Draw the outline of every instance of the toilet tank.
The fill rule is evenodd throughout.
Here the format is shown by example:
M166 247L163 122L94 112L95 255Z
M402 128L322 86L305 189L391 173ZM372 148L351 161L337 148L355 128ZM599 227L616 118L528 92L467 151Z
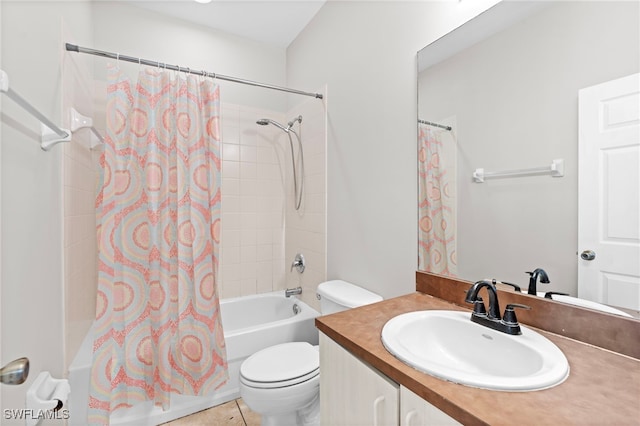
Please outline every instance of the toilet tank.
M333 280L319 284L317 290L317 294L320 301L320 310L323 315L329 314L382 301L382 297L365 289L350 283L340 280Z

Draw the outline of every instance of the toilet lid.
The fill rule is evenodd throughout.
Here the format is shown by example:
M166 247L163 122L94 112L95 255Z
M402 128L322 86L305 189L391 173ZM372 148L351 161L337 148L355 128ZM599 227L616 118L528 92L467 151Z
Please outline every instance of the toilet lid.
M240 368L240 377L257 385L262 384L280 385L284 382L288 382L287 385L295 384L313 377L319 373L319 351L313 346L306 342L290 342L269 347L253 354L244 361Z

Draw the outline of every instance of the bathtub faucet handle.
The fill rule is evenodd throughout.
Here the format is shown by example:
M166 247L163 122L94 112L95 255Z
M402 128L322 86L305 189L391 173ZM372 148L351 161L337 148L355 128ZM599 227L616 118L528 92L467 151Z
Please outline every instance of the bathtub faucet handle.
M298 273L303 273L305 269L305 261L304 257L301 253L297 253L295 257L293 262L291 265L291 270L292 272L295 267L297 269Z
M287 298L293 295L300 295L302 292L302 287L295 287L297 288L287 289L285 291L285 297L287 297Z

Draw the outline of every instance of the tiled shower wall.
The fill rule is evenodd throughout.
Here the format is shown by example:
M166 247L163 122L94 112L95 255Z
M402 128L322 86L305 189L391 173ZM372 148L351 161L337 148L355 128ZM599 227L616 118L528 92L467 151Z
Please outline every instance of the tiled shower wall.
M304 156L304 189L301 207L297 212L294 207L294 194L290 164L287 163L287 201L286 205L285 250L286 287L291 288L300 286L304 289L300 299L319 311L319 303L316 297L316 289L318 284L326 280L326 176L326 100L310 98L290 110L288 120L301 114L303 118L300 130ZM305 257L306 267L302 275L295 270L291 271L290 266L298 252ZM317 91L327 93L326 87Z
M285 222L284 203L285 196L283 170L286 160L283 142L279 138L283 132L273 126L260 126L255 123L259 118L269 118L279 122L283 122L283 116L278 113L230 104L223 104L222 109L222 177L222 227L219 289L222 298L227 298L269 292L284 287L284 226Z

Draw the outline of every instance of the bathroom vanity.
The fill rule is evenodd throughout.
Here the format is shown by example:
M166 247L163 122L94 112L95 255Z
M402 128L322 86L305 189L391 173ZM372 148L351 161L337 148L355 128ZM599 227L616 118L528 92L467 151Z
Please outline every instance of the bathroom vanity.
M638 354L640 342L640 325L637 321L555 303L548 303L533 296L518 295L505 291L499 291L502 305L523 300L533 307L521 316L520 322L534 328L560 348L569 361L570 373L566 381L552 388L528 392L510 392L486 390L448 382L418 371L398 360L385 349L380 338L383 326L392 318L403 313L422 310L458 310L470 312L462 300L469 283L418 272L417 279L417 292L385 301L316 319L316 325L320 331L321 395L321 422L327 425L341 425L504 424L614 424L618 425L637 424L640 420L640 362ZM504 362L520 362L505 355Z
M321 381L321 412L322 424L331 425L397 425L400 418L400 425L422 424L455 425L460 423L404 386L400 385L356 357L324 334L320 332L320 356L322 368Z

